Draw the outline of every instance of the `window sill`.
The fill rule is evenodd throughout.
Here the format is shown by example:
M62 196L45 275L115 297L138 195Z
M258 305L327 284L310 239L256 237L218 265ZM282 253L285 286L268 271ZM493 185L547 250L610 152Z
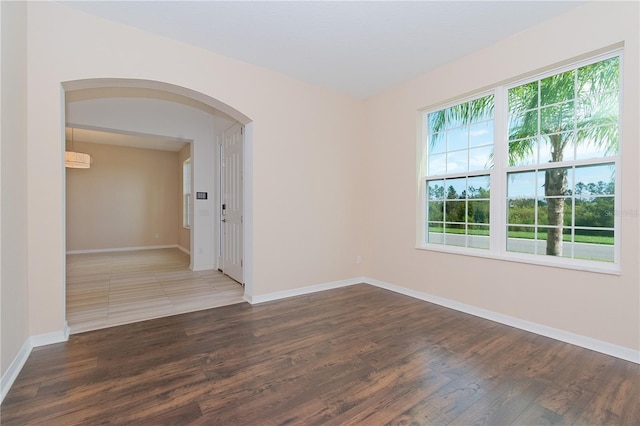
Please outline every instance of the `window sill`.
M478 249L450 246L445 246L433 244L426 244L421 246L417 246L416 249L426 251L445 253L467 256L477 257L510 262L523 263L537 266L541 266L595 273L614 275L621 275L621 269L619 264L602 262L602 265L596 265L592 262L574 260L569 263L561 258L550 258L546 256L515 253L510 252L502 254L498 254L482 249Z

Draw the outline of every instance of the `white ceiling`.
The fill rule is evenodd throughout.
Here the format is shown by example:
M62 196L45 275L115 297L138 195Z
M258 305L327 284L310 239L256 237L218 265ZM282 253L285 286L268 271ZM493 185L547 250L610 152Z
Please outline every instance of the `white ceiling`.
M366 98L523 30L584 3L580 1L63 1L66 5L108 19L197 46L359 98Z

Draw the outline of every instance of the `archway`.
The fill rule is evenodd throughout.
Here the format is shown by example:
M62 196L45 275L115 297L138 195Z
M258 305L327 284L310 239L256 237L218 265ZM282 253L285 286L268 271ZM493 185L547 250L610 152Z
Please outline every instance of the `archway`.
M68 98L79 99L96 99L112 97L150 98L173 102L205 111L218 111L245 126L244 153L243 163L244 177L243 182L244 228L243 237L244 295L245 299L251 300L252 288L252 209L252 178L252 122L246 115L208 95L183 87L167 83L149 80L135 79L110 79L90 79L70 81L62 83L65 106ZM63 206L66 196L65 185L63 185ZM198 264L196 269L212 269ZM68 122L64 116L63 123ZM194 248L192 239L192 253ZM62 249L66 253L66 246Z

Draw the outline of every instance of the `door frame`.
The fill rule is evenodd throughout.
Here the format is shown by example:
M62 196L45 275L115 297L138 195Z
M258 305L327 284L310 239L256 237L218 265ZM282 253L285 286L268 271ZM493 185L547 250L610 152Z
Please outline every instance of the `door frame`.
M244 177L245 127L241 122L237 121L222 131L222 136L218 138L218 148L217 152L218 158L218 190L217 205L218 233L217 249L218 253L217 264L218 270L241 284L245 287L244 248L245 243L244 238L244 219L245 215L244 196ZM224 146L226 139L227 132L237 126L240 126L241 142L241 158L240 171L242 184L240 188L242 194L241 220L240 225L242 234L241 277L240 281L225 272L224 261L224 252L226 248L224 244L225 226L223 223L223 207L225 203L223 197L224 191Z

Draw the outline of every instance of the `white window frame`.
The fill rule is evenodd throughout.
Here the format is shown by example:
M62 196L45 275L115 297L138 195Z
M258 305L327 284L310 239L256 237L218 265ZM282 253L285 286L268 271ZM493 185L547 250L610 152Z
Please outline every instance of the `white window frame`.
M612 51L522 78L515 79L508 83L442 104L438 104L419 111L419 137L417 162L418 178L417 232L416 245L417 249L473 256L570 269L612 274L620 274L621 219L619 214L614 214L614 262L595 261L507 251L507 173L548 168L554 168L611 163L615 164L615 212L621 212L621 183L622 153L624 148L622 119L623 113L623 49L617 49ZM508 89L611 58L619 57L619 73L620 77L618 125L619 137L618 153L614 156L593 159L564 161L559 163L539 164L512 167L508 167L508 122L507 99ZM459 174L429 176L427 172L428 152L428 114L443 109L492 94L495 100L494 113L494 152L501 155L494 155L494 168L483 171L467 172L465 176L478 173L490 175L490 236L489 249L454 246L426 242L427 222L427 181L445 177L455 177Z

